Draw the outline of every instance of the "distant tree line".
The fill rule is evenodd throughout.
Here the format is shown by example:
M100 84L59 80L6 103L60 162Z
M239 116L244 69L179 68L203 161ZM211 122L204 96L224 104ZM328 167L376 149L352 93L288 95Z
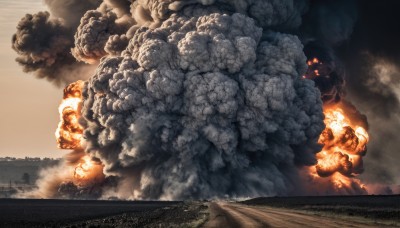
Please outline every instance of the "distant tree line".
M17 158L13 157L0 157L0 161L57 161L61 159L59 158L52 158L44 157L46 158L34 157Z

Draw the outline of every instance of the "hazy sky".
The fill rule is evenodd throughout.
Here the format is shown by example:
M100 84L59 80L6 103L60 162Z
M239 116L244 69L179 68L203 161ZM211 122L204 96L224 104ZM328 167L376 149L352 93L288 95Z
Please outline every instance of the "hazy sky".
M0 56L0 72L1 76L0 91L0 157L7 156L23 157L28 156L32 157L36 156L45 157L60 157L66 152L57 149L54 134L59 118L57 108L62 96L62 89L54 86L45 80L39 80L29 74L23 72L15 61L16 54L11 47L11 38L16 29L18 21L28 12L37 12L45 9L41 0L0 0L0 35L0 45L1 49Z

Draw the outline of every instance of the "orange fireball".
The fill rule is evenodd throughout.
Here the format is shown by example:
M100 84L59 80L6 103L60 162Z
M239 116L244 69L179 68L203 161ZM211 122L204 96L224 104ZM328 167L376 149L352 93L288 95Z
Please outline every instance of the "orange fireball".
M84 155L80 160L74 171L74 182L79 185L83 185L94 182L100 182L104 180L103 167L101 163L93 161L88 155Z
M82 91L83 81L78 81L71 84L64 89L64 96L59 108L60 117L60 121L57 129L55 133L57 141L58 147L61 149L76 149L81 147L81 143L83 130L82 126L80 125L78 121L80 117L80 109L82 101Z
M344 110L337 106L332 107L325 107L324 110L326 127L319 139L319 143L323 144L324 146L321 152L317 154L318 163L316 167L317 169L317 173L321 176L329 176L336 172L349 176L360 173L362 170L362 162L360 162L366 151L366 144L368 143L369 137L367 131L361 126L352 123L349 117L346 117Z
M64 94L63 99L59 107L60 121L56 133L58 147L62 149L74 149L74 155L78 155L77 161L70 164L75 166L75 168L71 167L71 177L75 185L84 186L103 181L105 177L103 173L103 165L99 162L95 161L88 155L83 152L82 142L83 138L83 127L79 124L79 120L81 113L83 81L77 81L67 86L64 90Z
M317 165L310 169L310 174L316 179L319 177L329 177L331 181L337 189L348 188L355 184L362 188L363 186L359 180L352 178L355 175L360 174L363 170L362 158L366 152L366 148L369 138L366 128L358 123L364 123L352 115L347 114L345 110L350 109L354 109L354 107L346 107L347 104L343 103L339 103L334 105L324 105L324 111L325 117L324 122L326 126L319 139L319 143L323 144L323 150L316 155L317 161Z

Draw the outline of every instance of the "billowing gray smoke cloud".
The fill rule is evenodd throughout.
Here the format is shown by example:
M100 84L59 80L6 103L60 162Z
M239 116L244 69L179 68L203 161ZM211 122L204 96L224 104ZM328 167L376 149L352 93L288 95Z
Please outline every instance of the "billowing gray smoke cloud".
M72 51L73 54L76 59L89 63L93 62L94 63L103 56L107 54L105 50L105 45L111 35L122 33L124 30L119 28L115 23L115 21L117 18L116 14L110 12L104 15L100 12L93 10L86 13L82 19L82 23L75 35L75 46Z
M299 12L286 6L293 6L293 1L257 1L257 10L246 10L245 5L234 5L217 2L213 5L185 4L175 1L162 2L150 1L142 7L160 26L152 28L141 27L136 29L125 50L119 56L103 58L95 75L89 79L84 91L83 122L88 151L103 161L106 173L130 182L130 186L117 188L118 196L151 199L173 199L234 196L283 195L288 194L293 190L297 173L296 166L315 164L314 154L321 148L315 143L324 127L320 94L311 81L301 79L307 68L302 44L296 36L275 32L268 27L298 27ZM235 13L235 9L240 12L251 12L252 17ZM259 18L257 12L270 12Z
M12 39L12 47L19 55L16 61L20 64L25 72L33 72L38 78L45 78L53 82L58 85L64 85L80 79L86 79L90 67L78 63L70 53L70 49L74 43L73 35L83 13L90 9L95 8L99 5L99 1L89 0L85 1L79 0L71 0L67 1L57 0L46 0L45 2L48 6L51 13L47 12L40 12L32 15L28 14L19 22L16 33Z

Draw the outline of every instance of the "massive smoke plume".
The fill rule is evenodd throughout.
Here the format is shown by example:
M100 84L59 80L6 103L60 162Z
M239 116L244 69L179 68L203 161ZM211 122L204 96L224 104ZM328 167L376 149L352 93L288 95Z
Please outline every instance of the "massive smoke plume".
M120 56L103 59L94 76L89 79L84 94L83 116L84 136L87 140L87 150L104 162L106 174L119 176L123 179L129 179L133 182L129 189L117 188L122 194L133 188L132 198L157 198L180 199L190 197L202 198L232 196L287 194L293 182L295 166L315 164L314 154L319 148L315 142L323 128L320 95L311 81L301 79L307 67L301 44L296 36L267 31L256 25L257 21L244 15L198 4L186 4L183 11L170 11L171 15L156 28L150 29L142 27L137 30ZM279 21L271 21L266 27L279 25ZM168 7L155 1L153 7ZM303 150L294 150L301 145Z
M37 75L61 82L72 82L65 70L98 66L83 87L82 117L79 121L83 128L83 146L88 155L81 154L78 167L96 165L104 168L105 178L97 178L93 186L100 189L95 195L148 199L172 199L304 194L365 194L365 189L356 181L346 180L350 183L340 190L330 178L316 180L304 167L315 167L318 153L322 148L320 136L325 127L323 107L341 107L355 123L345 127L353 144L358 140L349 134L356 132L350 127L359 126L368 129L365 118L359 113L357 118L351 118L358 111L344 99L345 71L334 50L349 38L353 30L357 16L355 1L261 0L229 1L225 0L149 1L112 0L98 1L54 1L46 1L51 13L40 13L23 18L13 39L13 47L21 56L17 59L27 71L34 71ZM338 172L350 178L363 171L361 156L365 155L366 148L358 148L357 143L356 148L357 163L349 164L349 154L340 154L342 165L317 172L322 176ZM83 184L59 178L57 192L64 196L70 191L75 198ZM322 181L326 182L320 192L312 188ZM58 169L77 163L70 162L61 165ZM78 79L87 79L87 75L80 75ZM52 191L50 197L58 196ZM62 3L67 7L59 8ZM87 189L87 181L83 186Z

